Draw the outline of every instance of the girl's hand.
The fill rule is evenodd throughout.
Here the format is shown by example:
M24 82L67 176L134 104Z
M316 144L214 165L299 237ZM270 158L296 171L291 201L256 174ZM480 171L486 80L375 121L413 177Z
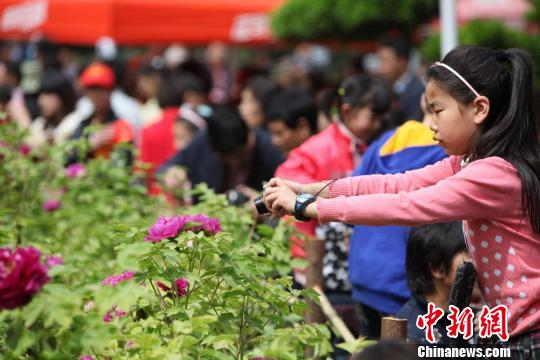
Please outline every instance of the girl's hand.
M285 215L292 215L296 200L296 194L282 179L274 178L268 183L264 193L264 202L267 208L275 218L279 218ZM297 183L291 182L297 184Z
M306 191L306 185L296 182L289 180L282 179L278 178L273 178L263 187L266 189L271 188L277 186L277 182L278 180L285 184L288 187L295 193L298 194Z

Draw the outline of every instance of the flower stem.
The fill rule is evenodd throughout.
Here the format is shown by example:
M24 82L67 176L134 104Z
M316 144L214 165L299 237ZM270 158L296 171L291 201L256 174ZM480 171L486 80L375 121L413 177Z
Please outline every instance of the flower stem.
M239 360L243 359L244 347L244 339L245 321L247 305L247 294L245 291L243 299L242 312L239 327L239 338L237 346L237 354L236 358Z
M160 300L160 307L165 314L165 315L167 322L167 323L171 324L172 322L167 313L166 303L165 302L162 295L161 294L155 287L153 283L152 279L149 278L149 281L151 286L153 290L159 298Z

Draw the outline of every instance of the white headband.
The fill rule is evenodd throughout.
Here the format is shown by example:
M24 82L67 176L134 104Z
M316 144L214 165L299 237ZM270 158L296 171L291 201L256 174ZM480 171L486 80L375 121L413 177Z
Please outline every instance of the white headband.
M180 107L179 112L180 118L185 120L194 125L197 129L201 130L205 128L206 128L206 121L194 110L188 105L184 105Z
M447 69L451 72L463 82L478 98L480 95L472 86L469 82L467 82L463 76L462 76L450 66L441 62L436 62L431 66L441 66Z

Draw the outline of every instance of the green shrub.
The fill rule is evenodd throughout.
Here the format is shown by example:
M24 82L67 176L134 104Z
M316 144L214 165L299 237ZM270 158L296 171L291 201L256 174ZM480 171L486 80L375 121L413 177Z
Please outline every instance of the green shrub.
M98 159L88 161L77 175L65 173L64 160L73 147L83 148L88 145L82 142L44 149L35 149L29 154L20 153L23 135L12 124L1 124L0 133L0 247L36 247L45 256L60 255L64 262L49 269L50 280L26 306L13 310L0 310L0 358L5 359L75 359L88 355L96 359L189 359L193 358L240 359L261 356L283 359L303 358L305 346L313 347L319 356L331 352L327 325L303 325L304 297L314 298L314 292L291 290L291 278L284 276L292 270L287 244L288 227L282 223L275 229L262 225L256 226L248 209L229 206L224 196L215 194L203 185L195 190L202 201L189 209L172 209L159 198L149 198L127 167L114 167L109 160ZM223 231L216 234L201 232L195 228L183 231L176 236L154 243L145 240L149 227L159 216L189 212L193 214L206 214L219 219ZM190 284L179 297L174 284L180 277ZM44 210L44 203L51 199L60 202ZM123 280L112 286L110 277L120 275Z

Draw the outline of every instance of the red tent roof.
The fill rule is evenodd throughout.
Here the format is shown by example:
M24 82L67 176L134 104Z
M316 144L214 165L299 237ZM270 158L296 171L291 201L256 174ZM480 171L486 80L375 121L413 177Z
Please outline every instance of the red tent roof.
M39 33L52 40L63 43L80 44L94 44L96 40L103 36L111 36L118 44L130 45L156 43L182 42L186 44L199 44L215 41L221 41L229 43L264 43L272 40L269 28L268 14L285 0L0 0L0 39L28 39L32 34Z

